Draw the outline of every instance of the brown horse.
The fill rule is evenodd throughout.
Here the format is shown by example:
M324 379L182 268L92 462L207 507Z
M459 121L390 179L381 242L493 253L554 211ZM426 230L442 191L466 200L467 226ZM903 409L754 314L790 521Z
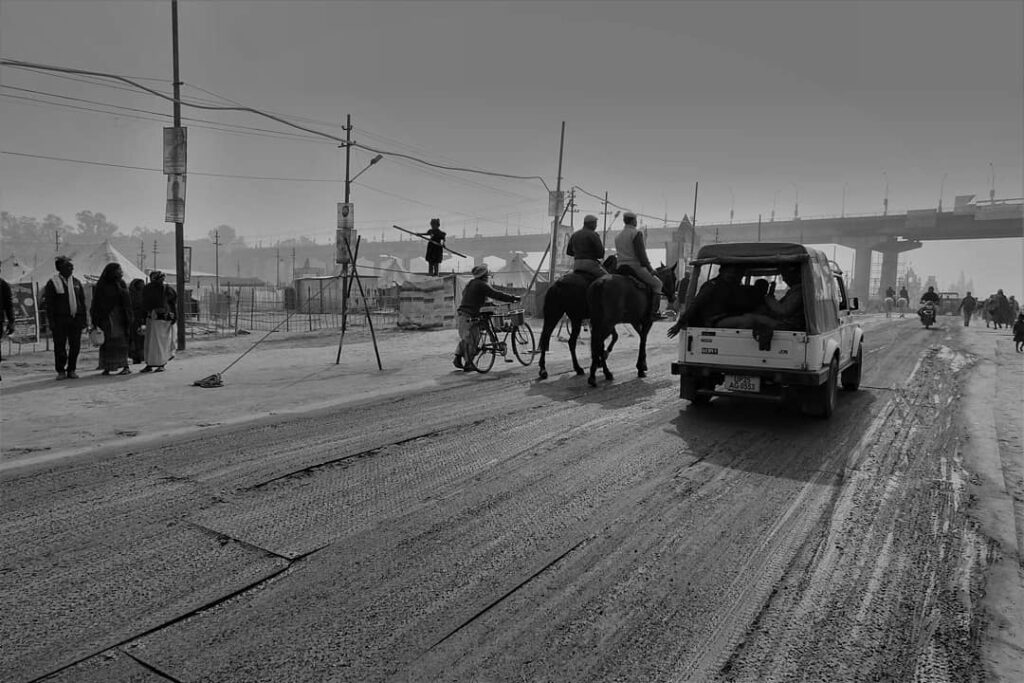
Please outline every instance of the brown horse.
M645 285L641 286L632 278L621 274L599 278L587 289L587 299L591 325L591 364L588 382L591 386L596 386L596 371L600 365L606 380L612 380L613 376L607 365L607 358L617 339L615 325L619 323L631 324L639 335L639 352L636 365L639 377L646 377L646 340L654 321L651 313L650 292ZM670 304L675 301L677 280L675 263L672 267L661 266L654 272L662 284L662 293L667 297ZM605 349L604 342L608 336L612 337L611 343Z

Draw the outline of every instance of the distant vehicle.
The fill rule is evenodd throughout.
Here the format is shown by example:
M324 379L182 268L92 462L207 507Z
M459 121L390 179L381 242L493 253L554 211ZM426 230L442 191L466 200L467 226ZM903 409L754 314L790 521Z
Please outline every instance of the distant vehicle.
M680 396L696 404L705 404L715 396L730 396L781 402L790 401L799 403L803 412L827 418L835 411L839 384L851 391L859 388L864 357L862 348L863 330L850 314L859 308L858 299L848 297L841 269L819 250L793 243L743 243L706 245L694 260L686 301L692 302L699 288L717 273L722 263L742 266L746 285L758 278L781 281L780 272L796 264L801 267L805 323L801 331L775 330L766 350L753 338L751 330L697 326L681 329L679 335L679 360L671 365L672 374L680 376Z
M955 315L962 299L958 292L939 292L940 299L937 312L940 315Z

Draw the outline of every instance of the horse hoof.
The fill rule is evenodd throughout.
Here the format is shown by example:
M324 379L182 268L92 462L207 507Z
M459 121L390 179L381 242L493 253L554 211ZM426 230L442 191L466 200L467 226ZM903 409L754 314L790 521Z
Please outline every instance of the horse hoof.
M581 368L576 370L576 373L579 377L587 373Z
M591 377L589 378L588 379L588 384L592 387L597 387L597 383L595 378Z
M614 379L613 374L609 372L605 372L607 373L604 373L605 379L607 381L613 381Z
M647 377L646 376L646 372L641 370L639 371L638 372L638 377L643 378Z
M546 370L542 369L539 372L539 378L540 380L544 380L548 378L548 374Z

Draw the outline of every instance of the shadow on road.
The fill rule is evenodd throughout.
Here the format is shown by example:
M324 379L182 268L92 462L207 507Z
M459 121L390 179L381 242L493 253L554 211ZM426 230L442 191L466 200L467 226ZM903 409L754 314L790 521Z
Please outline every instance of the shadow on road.
M874 417L872 407L878 399L869 392L840 392L836 413L828 420L803 415L795 405L754 402L717 396L708 405L700 406L685 401L665 432L684 441L689 452L701 462L709 462L726 469L739 470L765 476L804 481L820 479L823 471L835 473L837 479L855 452L855 446Z

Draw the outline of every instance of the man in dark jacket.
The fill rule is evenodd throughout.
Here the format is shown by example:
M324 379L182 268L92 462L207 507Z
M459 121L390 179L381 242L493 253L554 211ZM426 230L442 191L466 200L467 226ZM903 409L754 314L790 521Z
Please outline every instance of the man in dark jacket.
M489 298L507 302L518 302L520 298L492 288L488 283L490 273L486 263L474 266L471 272L473 278L464 288L462 298L457 311L457 326L460 340L456 348L453 364L467 372L477 370L473 362L479 343L480 329L473 319L479 316L481 308Z
M55 260L56 273L44 286L42 302L45 309L54 344L55 367L58 380L79 378L76 371L80 349L82 332L87 326L86 304L84 288L80 280L72 276L74 267L71 259L65 256L58 256Z
M10 285L2 278L0 278L0 340L4 336L9 336L13 334L14 330L14 320L13 297ZM2 352L0 352L0 362L2 362Z
M601 264L605 254L605 248L600 237L596 234L597 222L597 217L593 215L588 215L584 218L582 229L575 232L569 238L566 249L566 255L574 257L573 270L591 276L592 280L607 274Z
M973 297L971 292L969 290L961 301L958 307L958 311L962 311L963 317L963 323L965 327L969 326L971 318L978 304L977 299Z

